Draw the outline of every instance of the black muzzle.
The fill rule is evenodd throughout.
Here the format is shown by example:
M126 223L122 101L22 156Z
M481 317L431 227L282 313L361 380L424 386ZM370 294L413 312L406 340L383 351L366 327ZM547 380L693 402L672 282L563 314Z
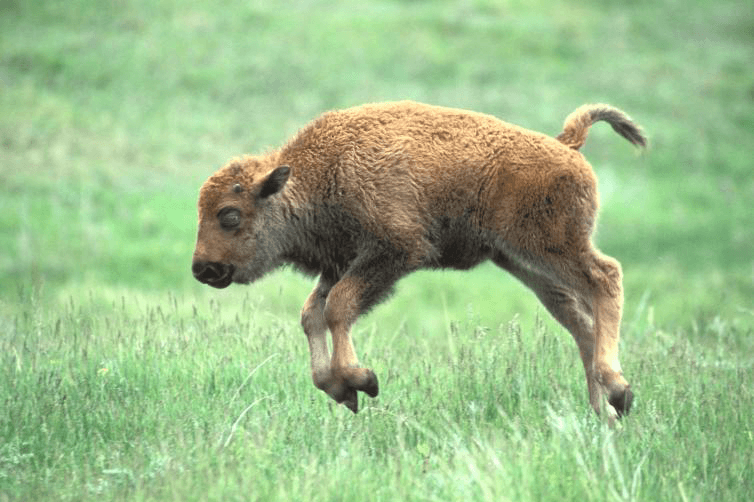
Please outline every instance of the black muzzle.
M192 272L194 276L198 281L216 288L225 288L229 286L232 281L233 274L235 270L234 266L230 264L225 264L214 262L201 262L195 261L192 265Z

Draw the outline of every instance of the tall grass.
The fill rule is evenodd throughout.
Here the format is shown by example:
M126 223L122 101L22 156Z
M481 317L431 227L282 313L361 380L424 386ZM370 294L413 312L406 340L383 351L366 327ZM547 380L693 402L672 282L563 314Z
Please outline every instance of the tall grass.
M473 316L450 325L440 337L402 331L387 341L374 324L362 326L356 336L363 358L381 375L382 395L363 404L358 416L334 404L309 383L305 343L295 320L276 319L258 308L249 294L223 300L141 294L132 299L101 291L96 297L82 292L53 312L40 308L32 294L8 324L12 327L2 341L3 369L0 391L5 398L0 465L0 489L9 499L68 499L191 500L306 499L507 500L669 500L695 497L745 501L752 487L751 426L747 420L752 360L728 354L723 339L710 354L685 340L654 332L660 340L643 347L626 346L639 401L633 414L612 430L588 410L580 362L568 336L539 320L525 331L516 319L494 328L481 327Z

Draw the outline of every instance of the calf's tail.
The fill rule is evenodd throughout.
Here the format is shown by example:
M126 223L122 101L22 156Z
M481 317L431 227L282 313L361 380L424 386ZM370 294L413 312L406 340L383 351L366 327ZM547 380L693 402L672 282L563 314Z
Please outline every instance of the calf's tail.
M647 139L643 134L639 126L635 123L623 112L616 108L602 104L592 104L579 107L567 117L564 123L563 130L556 138L562 143L576 151L583 146L586 140L589 128L597 121L607 121L616 132L636 146L645 147L647 143Z

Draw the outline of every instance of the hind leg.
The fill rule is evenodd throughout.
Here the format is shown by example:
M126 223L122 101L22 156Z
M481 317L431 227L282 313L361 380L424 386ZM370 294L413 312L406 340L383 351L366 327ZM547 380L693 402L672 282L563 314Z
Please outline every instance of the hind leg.
M631 393L627 383L620 372L620 365L618 361L618 334L622 296L620 284L620 268L611 269L612 262L605 258L596 275L612 277L611 281L601 281L609 283L607 299L597 293L598 288L592 287L599 281L587 280L587 275L577 271L587 267L583 264L553 267L539 267L522 265L499 253L494 259L495 263L508 271L535 292L537 296L553 317L571 333L578 345L584 369L592 407L598 412L603 408L602 402L606 397L608 403L604 410L610 420L627 412L631 404ZM604 273L612 270L618 273ZM589 275L595 275L594 270Z
M499 266L510 273L533 291L545 307L555 319L571 333L577 344L584 368L590 397L590 402L594 405L597 401L598 392L593 370L593 358L595 349L594 328L594 317L591 302L571 289L562 286L548 276L533 269L517 263L502 254L495 257L493 261Z
M619 349L619 335L623 304L622 272L620 265L617 261L594 250L592 254L590 275L594 283L594 295L593 306L595 314L595 349L593 361L594 376L600 389L607 401L613 412L619 417L629 412L633 398L633 394L628 383L622 373L618 355Z

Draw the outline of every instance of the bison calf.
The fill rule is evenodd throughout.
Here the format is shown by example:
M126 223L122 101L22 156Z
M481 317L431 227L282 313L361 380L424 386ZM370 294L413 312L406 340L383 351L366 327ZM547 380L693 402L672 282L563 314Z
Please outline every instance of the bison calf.
M234 159L203 183L198 201L199 225L192 270L197 280L217 288L252 282L285 262L320 278L301 311L301 324L309 341L313 383L336 401L357 412L357 390L373 397L379 393L375 372L359 366L349 331L358 317L387 296L398 279L422 267L467 269L489 259L532 289L555 319L574 336L582 357L592 407L612 419L630 411L632 393L619 365L618 346L623 296L621 267L617 261L598 252L590 241L599 204L595 174L579 151L592 123L604 120L632 144L645 146L645 139L637 126L622 112L607 105L587 105L576 110L566 119L563 132L555 139L482 114L407 102L368 105L324 114L301 130L285 147L262 155ZM332 335L333 356L329 354L326 331Z

